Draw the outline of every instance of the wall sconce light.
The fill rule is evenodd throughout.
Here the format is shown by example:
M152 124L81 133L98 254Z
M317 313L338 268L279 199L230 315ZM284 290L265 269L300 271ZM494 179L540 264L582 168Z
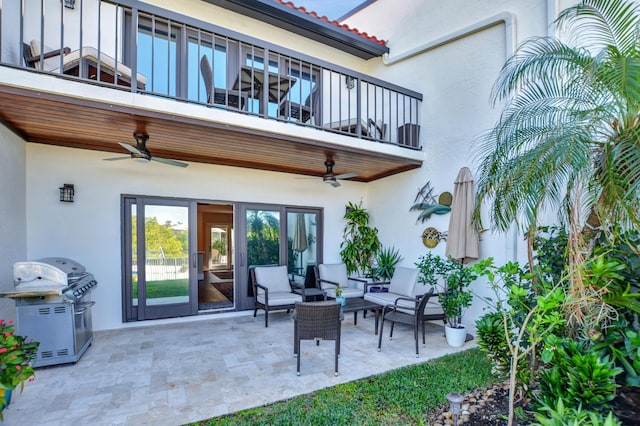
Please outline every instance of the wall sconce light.
M346 76L345 82L346 88L350 90L354 88L355 86L356 80L355 78L350 76Z
M63 184L63 186L59 188L60 192L60 201L63 202L73 202L74 200L74 192L75 194L74 185L72 184Z
M75 0L63 0L64 2L64 7L71 9L74 9L75 7Z
M446 394L446 398L447 398L450 404L450 411L454 416L454 421L453 426L457 426L458 422L458 417L460 413L461 415L462 409L462 404L465 398L461 394L456 392Z

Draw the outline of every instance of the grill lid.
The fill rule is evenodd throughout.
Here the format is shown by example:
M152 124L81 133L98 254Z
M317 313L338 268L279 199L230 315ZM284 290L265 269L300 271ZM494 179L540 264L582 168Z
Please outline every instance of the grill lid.
M40 288L44 287L63 288L69 285L69 281L78 276L86 274L86 270L84 266L70 259L49 257L34 261L16 262L13 267L14 281L14 285L26 288Z
M73 301L80 299L98 284L91 273L87 273L84 266L70 259L50 257L32 261L16 262L13 267L15 290L10 292L0 293L0 297L18 298L25 297L34 297L62 295L65 299Z

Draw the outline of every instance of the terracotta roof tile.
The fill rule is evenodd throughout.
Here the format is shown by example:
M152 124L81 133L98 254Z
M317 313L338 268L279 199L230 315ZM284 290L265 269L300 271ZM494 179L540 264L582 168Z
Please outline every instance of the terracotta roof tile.
M274 0L274 1L297 11L308 15L321 20L328 23L359 36L371 41L380 45L385 45L387 41L379 39L373 35L369 35L365 32L361 32L356 28L352 28L345 24L343 24L336 20L331 20L326 16L322 16L318 15L315 11L308 11L302 6L296 6L293 2L289 1L281 0Z

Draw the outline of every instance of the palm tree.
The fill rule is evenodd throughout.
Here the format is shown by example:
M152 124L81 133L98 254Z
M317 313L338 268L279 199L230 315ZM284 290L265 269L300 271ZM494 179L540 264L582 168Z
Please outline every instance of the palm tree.
M505 64L492 92L493 103L505 102L505 107L495 127L481 138L478 154L483 159L478 173L476 223L480 224L479 208L485 200L490 204L489 216L494 229L505 232L513 223L529 233L536 227L539 214L546 209L555 208L570 233L570 265L576 266L589 247L584 247L585 236L590 237L593 229L602 230L640 228L640 16L638 3L625 0L586 0L563 11L557 19L558 29L567 36L567 43L553 37L540 37L527 40Z

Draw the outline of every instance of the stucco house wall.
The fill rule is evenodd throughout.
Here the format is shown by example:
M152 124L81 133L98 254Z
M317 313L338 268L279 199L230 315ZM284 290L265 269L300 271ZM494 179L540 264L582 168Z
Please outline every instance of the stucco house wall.
M13 280L12 265L17 261L24 260L27 255L26 184L26 143L17 135L0 123L0 291L9 291L13 289ZM0 319L15 319L15 303L9 299L0 298Z
M138 325L121 323L121 245L120 194L161 196L218 201L242 201L324 207L324 262L339 262L339 246L342 239L344 206L348 202L361 202L368 210L384 244L397 247L403 256L402 266L412 266L419 256L427 252L421 241L422 231L429 225L446 232L450 215L435 216L426 223L416 223L417 213L409 211L419 188L429 181L437 193L453 190L453 182L460 168L466 166L474 168L476 138L496 121L500 110L489 105L491 88L502 65L517 44L530 36L548 34L551 19L565 2L533 0L454 0L450 1L378 0L347 20L349 25L388 41L389 57L361 60L255 20L249 19L201 1L154 0L149 3L210 22L392 82L424 94L420 118L423 168L369 183L343 182L341 188L333 188L317 179L298 179L295 175L193 163L185 170L156 163L106 162L101 160L113 154L27 143L0 125L0 179L3 183L0 205L1 220L0 227L0 287L11 286L11 266L14 261L49 256L63 256L78 260L94 273L99 283L94 292L94 328L98 330ZM486 232L481 237L481 257L494 256L497 262L525 259L525 242L515 231L502 236ZM58 188L65 182L76 186L76 201L71 204L58 202ZM470 326L482 312L483 304L478 297L463 321ZM141 107L163 110L169 101L135 98ZM92 96L107 89L87 85L77 96ZM221 119L253 121L259 119L219 112ZM261 120L266 129L278 132L287 125ZM119 92L110 96L112 102L125 102L131 94ZM486 294L486 287L479 281L474 287L479 296ZM2 317L13 302L1 299ZM197 113L196 106L181 105L181 111ZM441 242L433 251L444 255L445 242ZM28 76L36 84L42 84L39 76ZM333 135L337 142L347 141L346 137ZM302 136L314 130L300 129ZM414 49L416 55L405 55Z
M369 61L367 72L412 88L424 95L420 117L424 164L419 170L390 177L370 184L369 206L384 242L394 243L404 257L403 265L412 266L419 256L430 250L422 245L420 236L426 227L432 226L442 232L447 231L450 215L434 215L427 223L416 223L417 212L407 213L420 187L429 181L436 195L445 191L454 192L453 182L461 167L470 167L475 174L479 160L476 149L478 137L492 126L499 117L500 105L492 106L490 100L492 87L503 64L521 42L532 36L542 36L553 33L552 21L561 7L569 6L568 2L529 0L478 1L462 0L446 1L378 0L344 22L387 40L390 51L387 57ZM497 234L487 231L481 234L480 255L484 258L492 256L499 265L509 260L526 261L526 244L521 234L514 229L506 234ZM473 306L467 311L463 322L471 328L486 306L480 297L492 295L485 281L479 280L472 285L476 295ZM432 252L444 256L446 244L443 240ZM485 216L485 229L490 226Z

